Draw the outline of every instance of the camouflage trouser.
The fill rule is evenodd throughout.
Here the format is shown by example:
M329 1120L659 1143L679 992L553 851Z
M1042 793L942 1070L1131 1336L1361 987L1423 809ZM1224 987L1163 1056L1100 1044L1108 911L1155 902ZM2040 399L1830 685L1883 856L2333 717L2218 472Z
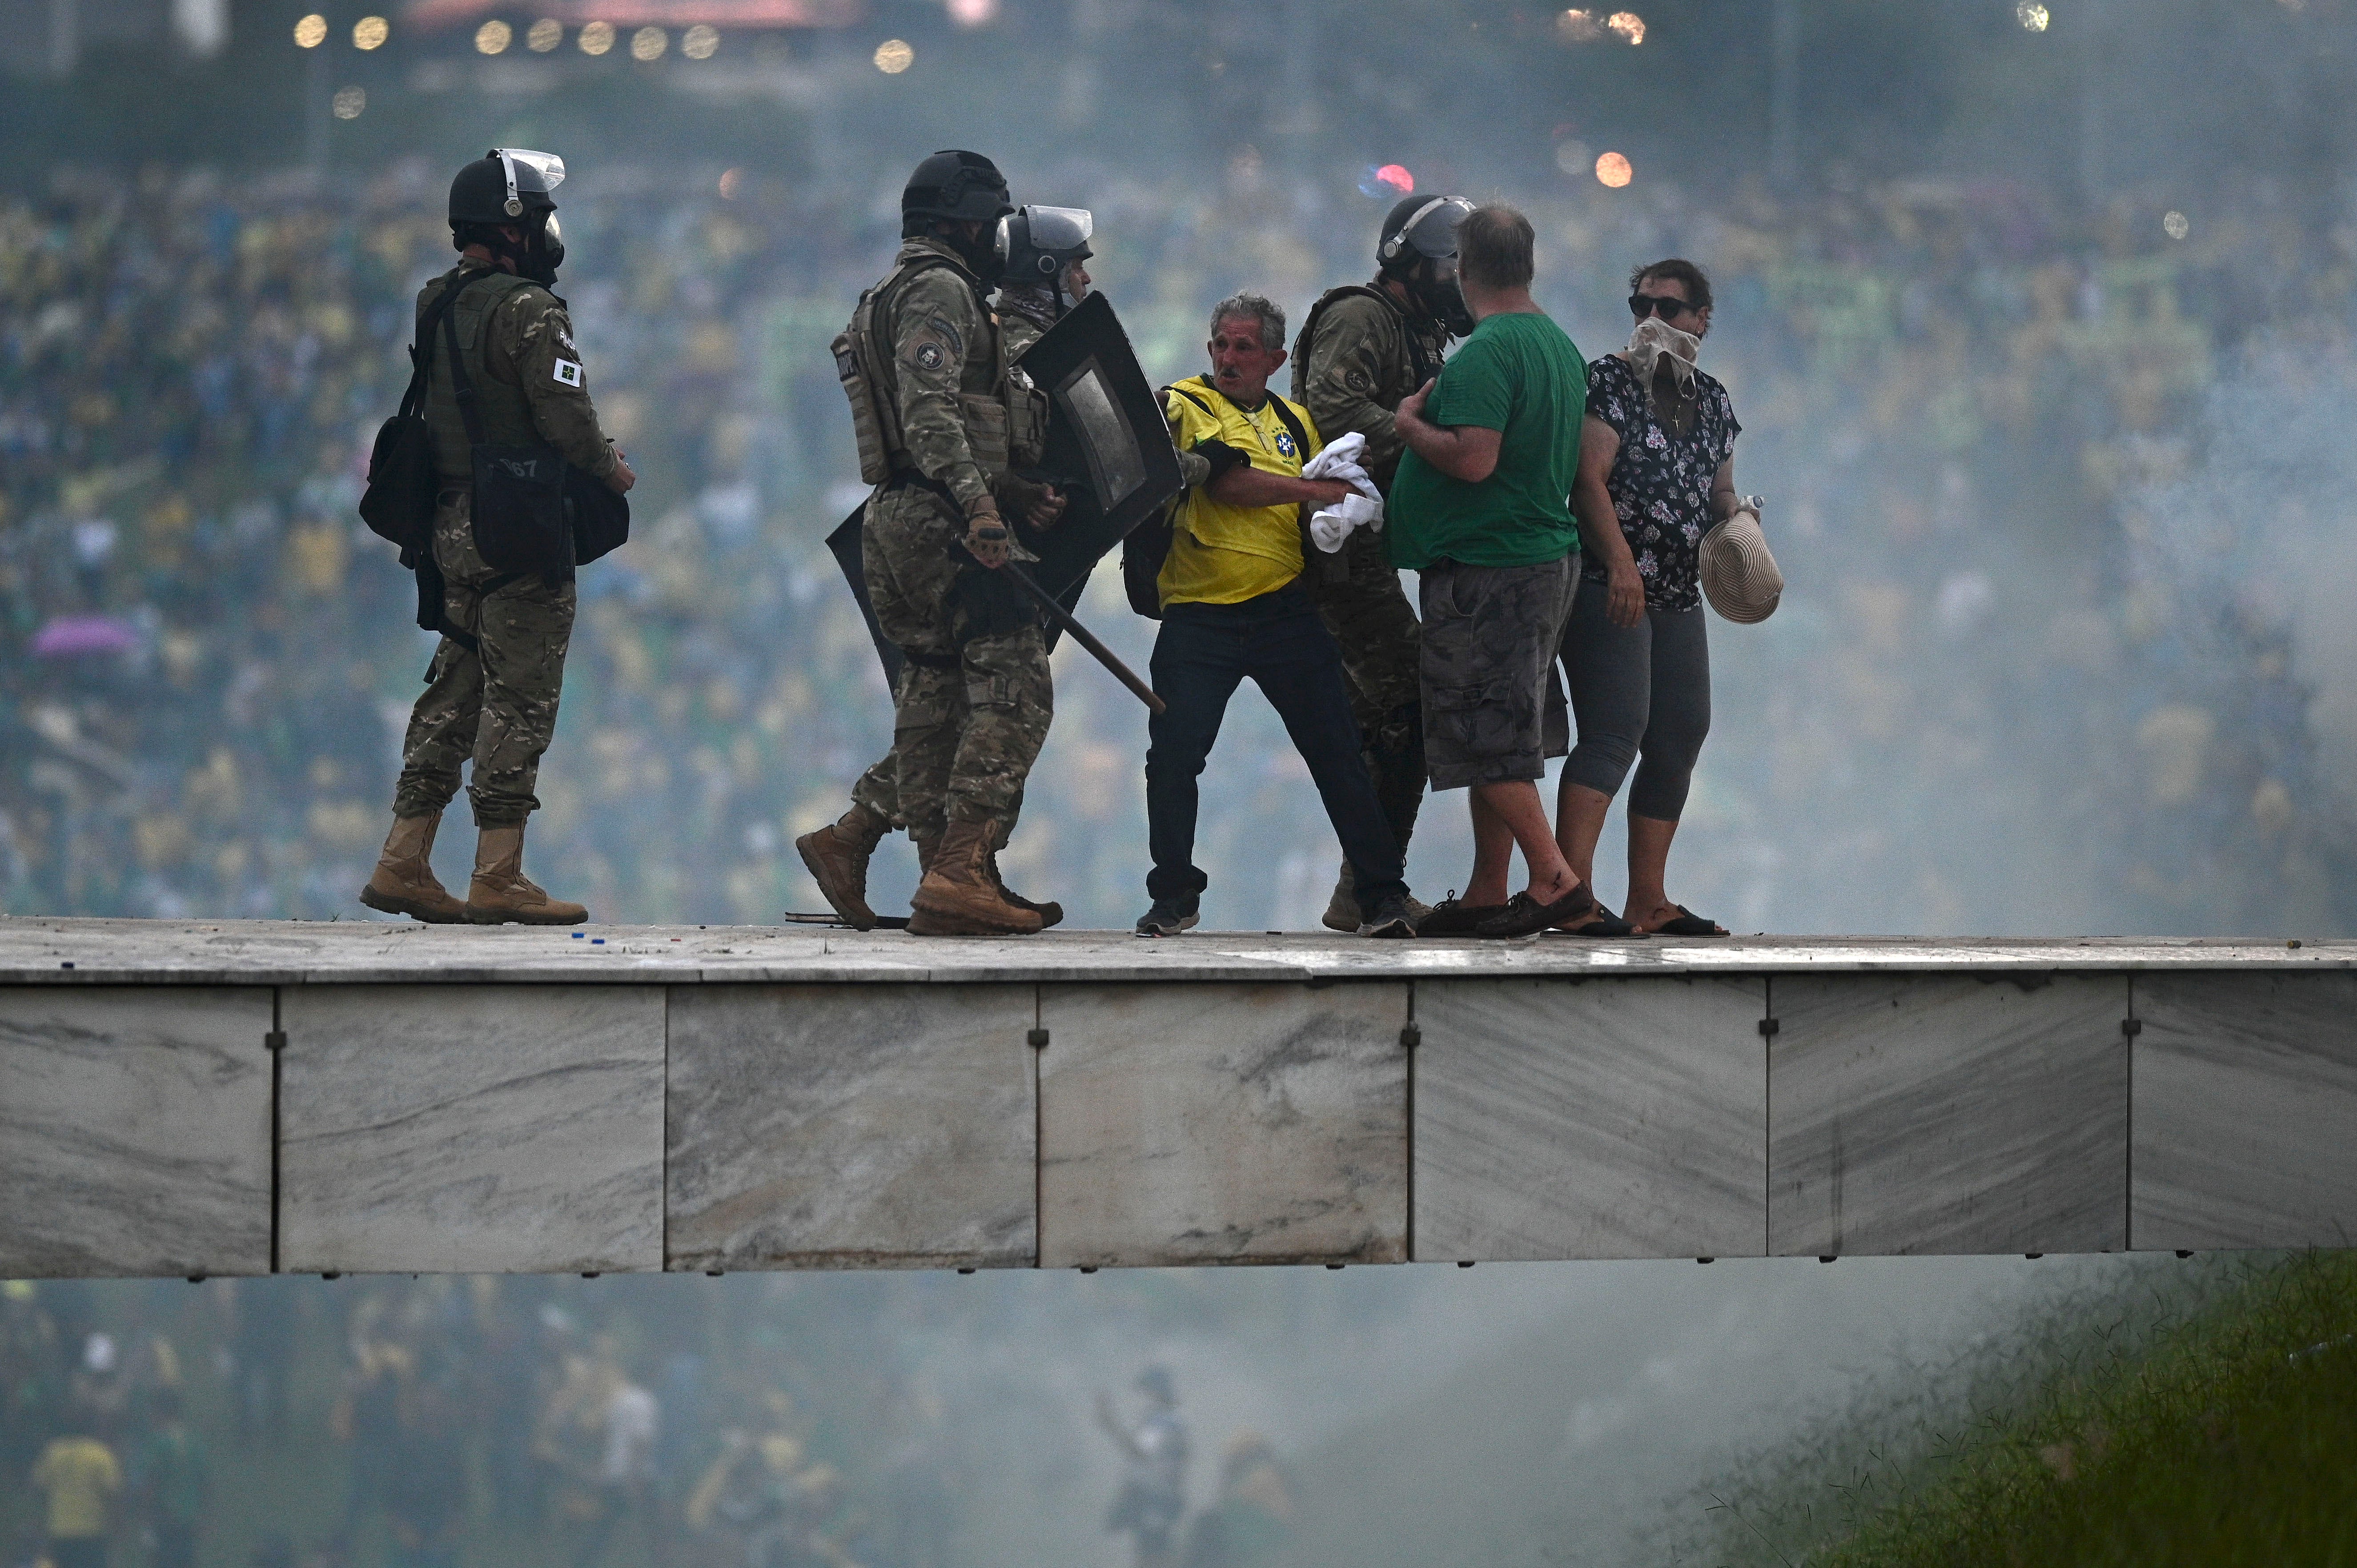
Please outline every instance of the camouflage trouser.
M461 764L473 761L469 793L478 826L516 825L540 805L533 793L540 759L552 740L576 605L575 585L569 578L551 586L540 574L527 575L483 596L481 588L500 575L483 562L473 541L468 493L446 497L436 514L433 549L444 577L447 622L476 637L477 650L445 635L426 672L427 688L413 710L404 743L404 765L396 789L394 814L404 817L439 815L459 789Z
M965 530L948 506L922 489L898 488L880 492L869 504L863 528L863 559L872 602L883 631L908 657L895 692L896 716L893 752L865 774L854 789L854 800L926 839L940 835L948 819L996 822L1004 833L1019 815L1025 782L1042 746L1052 717L1053 693L1044 640L1036 623L1011 632L966 639L952 596L961 564L949 547Z
M1363 529L1352 532L1340 553L1349 569L1346 577L1329 578L1315 562L1301 580L1310 588L1326 628L1340 648L1367 762L1385 813L1404 848L1409 840L1426 782L1419 679L1420 623L1402 587L1398 572L1388 562L1382 537Z

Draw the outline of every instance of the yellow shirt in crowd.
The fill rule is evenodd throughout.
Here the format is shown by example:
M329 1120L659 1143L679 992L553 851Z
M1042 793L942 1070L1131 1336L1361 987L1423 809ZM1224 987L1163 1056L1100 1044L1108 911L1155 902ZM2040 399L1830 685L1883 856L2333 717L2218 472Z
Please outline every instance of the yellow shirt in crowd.
M1222 505L1199 489L1184 495L1173 517L1171 547L1157 582L1161 605L1186 603L1233 604L1281 589L1298 576L1304 567L1298 505L1243 508ZM1324 445L1306 410L1287 402L1311 447L1300 452L1275 406L1280 395L1271 391L1257 410L1244 411L1218 391L1206 374L1175 383L1168 391L1165 409L1178 446L1188 451L1203 440L1216 438L1245 454L1254 467L1294 478Z
M58 1438L48 1444L32 1473L33 1485L48 1494L48 1536L58 1540L87 1539L105 1534L107 1501L122 1487L123 1476L113 1454L104 1444L84 1435Z

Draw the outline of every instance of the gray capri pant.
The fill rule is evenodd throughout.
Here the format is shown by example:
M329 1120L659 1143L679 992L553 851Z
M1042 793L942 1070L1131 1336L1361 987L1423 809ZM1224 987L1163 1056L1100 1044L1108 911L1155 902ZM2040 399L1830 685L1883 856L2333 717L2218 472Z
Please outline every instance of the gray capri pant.
M1614 627L1606 614L1608 584L1580 579L1560 649L1578 737L1563 768L1563 779L1613 797L1642 752L1627 807L1631 814L1670 822L1679 820L1710 720L1708 652L1703 607L1681 612L1650 609L1633 628Z

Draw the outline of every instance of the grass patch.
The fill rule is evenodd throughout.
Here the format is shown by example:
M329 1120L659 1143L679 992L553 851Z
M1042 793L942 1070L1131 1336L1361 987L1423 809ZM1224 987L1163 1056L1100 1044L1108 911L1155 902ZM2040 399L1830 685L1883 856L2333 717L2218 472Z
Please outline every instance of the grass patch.
M1671 1563L1746 1568L1951 1568L2201 1564L2201 1568L2357 1563L2357 1253L2332 1252L2155 1265L2130 1288L2073 1295L1939 1367L1914 1367L1877 1381L1848 1411L1818 1421L1773 1453L1735 1466L1663 1531L1663 1554Z

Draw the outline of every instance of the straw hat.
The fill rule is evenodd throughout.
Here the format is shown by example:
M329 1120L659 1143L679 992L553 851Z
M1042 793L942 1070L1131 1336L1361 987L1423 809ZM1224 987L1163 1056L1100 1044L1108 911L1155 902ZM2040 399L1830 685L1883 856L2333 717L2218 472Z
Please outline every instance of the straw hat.
M1778 607L1785 581L1769 548L1756 510L1746 509L1714 526L1702 540L1699 552L1700 584L1711 607L1726 619L1744 625L1764 621Z

